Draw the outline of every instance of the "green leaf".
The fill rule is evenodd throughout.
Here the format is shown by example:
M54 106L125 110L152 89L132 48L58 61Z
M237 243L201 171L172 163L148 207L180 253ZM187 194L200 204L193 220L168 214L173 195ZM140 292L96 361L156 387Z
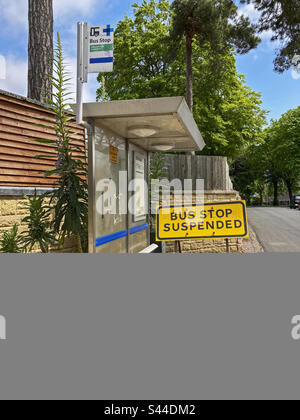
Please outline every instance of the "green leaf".
M60 169L54 169L56 170L52 170L44 172L44 176L46 177L49 177L55 174L59 174L61 172Z
M39 143L45 144L49 144L51 145L57 143L53 140L47 139L40 139L36 138L33 140Z

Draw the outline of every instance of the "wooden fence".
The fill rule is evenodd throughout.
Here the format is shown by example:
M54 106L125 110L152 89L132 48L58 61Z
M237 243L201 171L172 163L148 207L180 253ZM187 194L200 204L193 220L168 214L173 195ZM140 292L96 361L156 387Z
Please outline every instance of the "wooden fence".
M170 181L178 178L183 183L184 179L188 179L187 170L187 159L192 158L192 171L193 185L196 185L195 179L204 179L205 186L205 190L233 191L233 186L230 178L228 162L226 157L204 156L194 156L188 157L185 155L166 154L164 157L164 176Z
M37 143L34 139L39 138L56 140L56 135L54 129L46 127L50 124L42 120L42 117L55 122L55 115L51 108L19 96L13 95L0 90L0 186L19 187L43 187L50 188L56 186L56 177L44 178L43 172L54 169L56 155L54 146ZM74 118L68 125L72 135L72 144L82 147L85 151L85 131L83 127L77 125ZM36 159L35 156L43 154L50 157Z
M39 138L56 140L56 135L54 129L48 128L49 123L43 122L42 117L55 122L55 115L51 108L26 98L14 95L0 90L0 186L15 187L56 187L56 177L47 178L43 175L45 171L53 169L56 158L55 148L51 145L37 143L34 139ZM192 180L201 179L205 179L205 190L216 190L229 191L233 189L229 174L229 169L226 157L192 156ZM187 155L181 155L165 154L164 159L165 176L170 180L179 179L183 182L187 178ZM76 125L75 119L68 124L72 134L72 144L85 148L85 131L83 127ZM42 154L49 157L36 159L35 157Z

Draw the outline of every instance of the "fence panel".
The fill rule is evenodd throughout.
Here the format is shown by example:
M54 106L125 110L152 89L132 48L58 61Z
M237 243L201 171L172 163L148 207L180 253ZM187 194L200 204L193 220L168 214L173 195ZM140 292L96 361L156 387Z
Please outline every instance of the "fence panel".
M196 179L204 179L205 183L205 190L210 190L231 191L234 189L230 178L228 162L226 157L212 156L192 156L192 169L193 185L196 186ZM188 157L185 155L165 154L164 157L165 177L170 181L174 179L180 179L182 184L187 177L187 161Z
M0 91L0 186L19 187L56 187L56 176L49 178L45 178L43 174L45 171L54 169L56 155L54 146L37 143L34 139L38 138L56 140L56 135L55 130L47 127L51 123L43 121L44 118L55 122L55 115L51 108L25 98L2 91ZM74 119L68 123L68 127L71 133L71 143L85 150L85 131L83 127L77 125ZM36 159L35 156L43 154L48 157Z

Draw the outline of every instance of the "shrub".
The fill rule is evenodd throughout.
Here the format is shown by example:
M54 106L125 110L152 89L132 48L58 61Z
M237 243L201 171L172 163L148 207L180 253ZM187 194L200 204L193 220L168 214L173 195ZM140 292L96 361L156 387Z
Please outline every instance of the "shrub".
M20 245L21 239L21 238L18 234L18 229L17 225L14 225L12 229L8 232L4 233L1 240L0 241L0 252L3 253L22 253Z
M31 252L35 245L38 245L43 253L49 253L49 246L55 246L57 242L55 236L55 234L51 232L50 209L49 205L45 205L44 198L43 196L38 197L36 190L32 198L26 196L27 200L27 207L30 214L21 221L27 224L28 229L22 233L22 245L24 250Z

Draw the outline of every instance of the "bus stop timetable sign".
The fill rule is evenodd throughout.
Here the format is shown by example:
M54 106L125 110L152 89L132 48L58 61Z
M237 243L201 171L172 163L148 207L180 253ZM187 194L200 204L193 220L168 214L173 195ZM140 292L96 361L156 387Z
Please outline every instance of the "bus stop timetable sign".
M188 206L159 206L157 210L156 236L158 241L169 241L223 238L249 238L246 205L245 201L233 201L231 202L221 202L200 204Z
M103 26L89 27L88 58L88 73L111 72L113 71L114 53L114 27L111 25L101 25Z

